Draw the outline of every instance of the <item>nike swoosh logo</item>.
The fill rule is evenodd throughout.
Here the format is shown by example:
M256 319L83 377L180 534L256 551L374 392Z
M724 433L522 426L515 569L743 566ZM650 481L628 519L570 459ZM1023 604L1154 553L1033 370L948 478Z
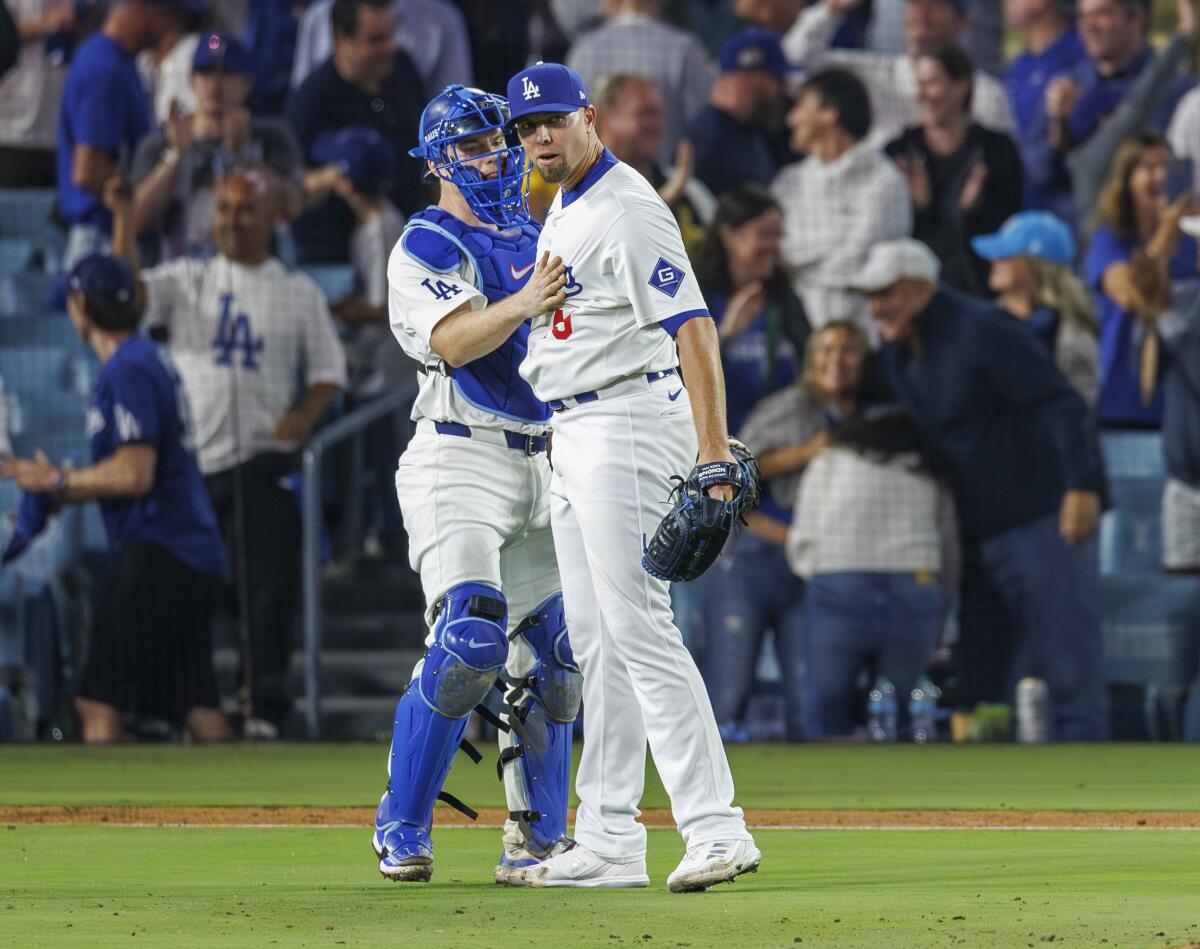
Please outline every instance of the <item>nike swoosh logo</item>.
M479 648L488 645L488 643L476 641L474 638L468 639L468 646L472 648Z
M681 387L674 392L669 394L668 398L672 401L676 400L683 390Z
M510 260L510 274L514 280L520 280L527 276L530 273L534 266L532 262L525 267L518 270Z

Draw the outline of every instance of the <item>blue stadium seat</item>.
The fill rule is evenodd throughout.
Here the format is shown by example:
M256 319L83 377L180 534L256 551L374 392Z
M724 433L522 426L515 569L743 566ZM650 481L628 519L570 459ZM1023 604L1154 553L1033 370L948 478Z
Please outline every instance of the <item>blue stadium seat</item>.
M42 269L54 272L58 271L65 242L65 232L52 220L56 198L54 189L0 189L0 248L7 242L14 241L12 253L21 253L21 243L28 247L29 253L16 267L4 266L3 261L7 260L4 250L0 249L0 273L13 272L35 260Z
M332 303L343 299L353 294L355 287L354 269L349 265L331 264L329 265L306 265L299 268L315 281L328 301Z
M1147 576L1161 575L1162 538L1161 503L1165 474L1161 434L1157 432L1106 432L1101 435L1101 446L1112 491L1113 508L1103 519L1100 538L1101 573L1104 577L1137 574Z
M38 271L27 271L0 276L0 318L38 318L52 310L55 285L57 279L54 275Z
M1107 681L1153 685L1163 688L1186 686L1194 675L1200 650L1200 578L1160 575L1156 577L1142 576L1106 577L1101 584L1100 604Z
M14 274L29 269L35 257L36 245L32 238L19 237L0 237L0 275Z
M55 189L0 189L0 237L25 237L40 239L51 223L56 198Z

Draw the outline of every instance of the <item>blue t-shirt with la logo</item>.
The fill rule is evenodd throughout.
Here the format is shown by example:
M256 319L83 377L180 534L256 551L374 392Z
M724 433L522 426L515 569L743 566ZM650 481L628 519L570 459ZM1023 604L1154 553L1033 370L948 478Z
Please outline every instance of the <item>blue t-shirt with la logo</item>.
M101 500L100 507L111 547L116 550L123 541L140 540L162 546L194 570L219 577L224 571L223 545L211 503L191 449L187 405L179 379L164 353L147 338L136 333L123 342L100 372L88 417L93 462L102 462L126 445L143 444L155 449L156 459L153 487L142 497Z

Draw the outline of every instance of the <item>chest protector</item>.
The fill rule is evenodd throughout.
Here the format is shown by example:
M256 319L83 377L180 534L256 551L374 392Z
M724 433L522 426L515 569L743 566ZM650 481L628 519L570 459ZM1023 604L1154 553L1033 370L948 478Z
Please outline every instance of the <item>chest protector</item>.
M522 289L532 271L540 228L532 222L499 231L467 224L439 208L431 207L408 218L401 244L408 255L438 273L452 273L465 260L473 284L492 305ZM456 369L447 369L459 394L476 408L522 423L540 424L549 420L551 413L547 404L537 399L528 383L518 373L528 349L529 322L522 324L497 350Z

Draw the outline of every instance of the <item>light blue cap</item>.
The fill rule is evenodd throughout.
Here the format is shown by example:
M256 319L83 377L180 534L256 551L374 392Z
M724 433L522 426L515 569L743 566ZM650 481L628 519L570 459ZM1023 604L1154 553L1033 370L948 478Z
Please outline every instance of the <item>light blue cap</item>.
M1015 214L1007 220L998 233L973 237L971 244L976 253L984 259L993 260L1025 255L1041 258L1052 262L1069 266L1073 264L1076 253L1076 243L1070 228L1055 215L1042 211L1028 211Z

